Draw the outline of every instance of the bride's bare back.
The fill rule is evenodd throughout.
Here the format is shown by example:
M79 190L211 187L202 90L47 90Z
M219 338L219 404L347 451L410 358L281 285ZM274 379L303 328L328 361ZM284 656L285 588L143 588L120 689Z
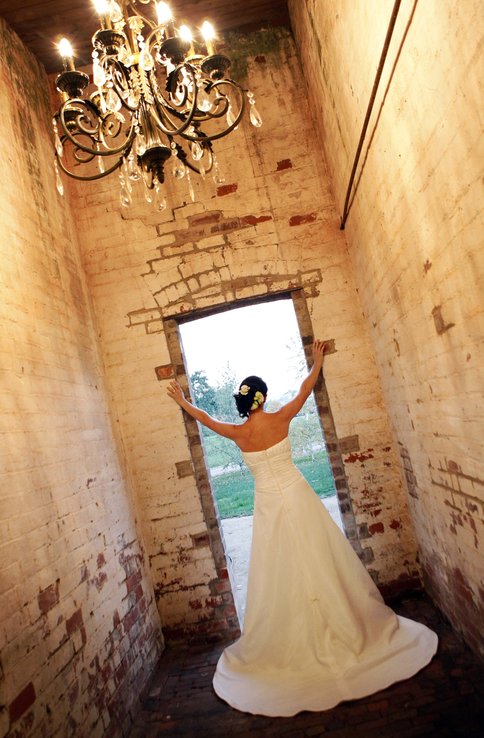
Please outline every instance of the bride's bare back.
M290 421L292 418L287 419L286 415L280 411L274 412L267 412L262 408L250 414L249 419L240 427L240 433L233 439L242 451L253 452L267 449L281 441L288 435Z
M322 367L326 343L316 339L313 343L313 367L302 384L296 397L277 411L269 413L264 410L265 396L262 401L262 394L258 392L261 398L257 408L250 411L248 420L240 425L220 422L195 406L187 401L179 384L175 381L170 382L167 391L169 396L187 412L198 421L217 433L234 441L242 451L248 452L261 451L271 447L284 439L288 434L289 424L302 407L315 385Z

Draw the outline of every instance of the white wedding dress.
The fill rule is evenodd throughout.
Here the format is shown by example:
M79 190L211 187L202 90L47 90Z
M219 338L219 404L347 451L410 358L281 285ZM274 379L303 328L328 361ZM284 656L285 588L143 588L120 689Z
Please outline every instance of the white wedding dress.
M396 614L384 604L382 597L360 560L319 499L292 461L290 442L287 438L264 451L242 453L255 479L255 504L246 611L241 637L224 651L219 659L213 681L214 691L233 708L250 713L271 716L291 716L303 710L318 711L327 710L342 701L360 698L412 676L429 662L437 650L437 635L425 626Z

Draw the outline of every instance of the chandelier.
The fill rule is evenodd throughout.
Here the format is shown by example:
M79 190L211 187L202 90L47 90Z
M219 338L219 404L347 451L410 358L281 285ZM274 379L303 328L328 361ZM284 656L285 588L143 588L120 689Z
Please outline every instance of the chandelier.
M248 100L251 123L258 128L262 123L252 94L226 75L230 67L230 58L216 51L214 27L205 20L201 28L201 39L196 39L186 25L176 28L168 3L151 0L93 0L101 22L92 39L92 85L88 75L75 69L73 49L65 38L58 45L65 69L55 79L62 102L53 119L55 146L56 189L63 195L63 186L59 170L76 179L86 181L99 179L119 171L121 205L131 205L133 185L137 180L143 185L146 199L162 210L167 207L162 188L167 168L175 179L186 178L191 199L195 199L189 172L195 172L203 178L211 172L216 183L224 181L211 143L235 130L241 120ZM156 21L151 20L144 12L153 4L156 10Z

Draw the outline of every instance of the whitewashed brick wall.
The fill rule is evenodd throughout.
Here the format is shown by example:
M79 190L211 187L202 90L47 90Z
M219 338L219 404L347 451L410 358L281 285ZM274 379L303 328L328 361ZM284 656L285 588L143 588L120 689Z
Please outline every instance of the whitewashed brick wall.
M345 231L395 440L399 450L427 585L437 602L474 648L484 650L480 624L484 618L483 543L484 499L482 396L483 276L481 175L483 158L482 103L482 4L476 0L433 0L417 3L403 0L368 132L376 129ZM352 163L393 4L346 0L337 4L289 1L293 26L338 205L341 214Z
M3 173L0 181L1 319L0 620L0 736L82 736L127 735L133 707L160 651L160 631L151 582L146 576L144 549L137 534L131 495L111 426L90 302L67 198L62 200L55 189L47 78L13 33L0 21L0 109L0 155Z

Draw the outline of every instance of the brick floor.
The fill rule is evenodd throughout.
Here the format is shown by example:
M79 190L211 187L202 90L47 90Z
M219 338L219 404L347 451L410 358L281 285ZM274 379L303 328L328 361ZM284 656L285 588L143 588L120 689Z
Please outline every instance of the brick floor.
M429 665L414 677L361 700L343 703L328 711L317 713L305 712L291 718L269 718L241 713L229 707L213 693L211 682L216 662L225 644L167 648L136 718L130 738L166 738L170 736L183 736L187 738L230 738L234 736L280 738L405 738L430 736L444 738L484 736L484 666L474 656L425 594L418 593L390 603L396 612L426 624L439 634L440 643L437 655Z

